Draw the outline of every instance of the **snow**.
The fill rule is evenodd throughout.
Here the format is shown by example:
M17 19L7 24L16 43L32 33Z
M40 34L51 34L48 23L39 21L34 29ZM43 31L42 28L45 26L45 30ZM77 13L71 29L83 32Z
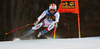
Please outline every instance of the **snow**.
M26 40L22 40L18 39L18 38L13 41L0 42L0 49L100 49L100 37L96 38L92 38L91 37L87 38L73 38L69 39L71 38L67 39L49 39L51 38L47 39L36 39Z

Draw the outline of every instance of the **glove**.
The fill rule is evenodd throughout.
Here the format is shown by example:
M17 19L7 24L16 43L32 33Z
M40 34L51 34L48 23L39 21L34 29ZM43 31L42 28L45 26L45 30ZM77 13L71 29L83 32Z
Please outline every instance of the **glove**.
M38 25L39 22L37 20L34 24L34 25Z
M54 27L58 27L58 24L56 23L54 23Z

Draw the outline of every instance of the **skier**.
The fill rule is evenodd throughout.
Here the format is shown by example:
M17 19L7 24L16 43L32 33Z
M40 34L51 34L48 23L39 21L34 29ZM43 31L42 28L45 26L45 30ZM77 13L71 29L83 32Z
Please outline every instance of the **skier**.
M59 18L60 18L60 14L58 13L56 4L53 3L49 5L49 9L46 10L37 18L36 22L34 24L36 26L32 27L32 29L29 31L30 34L33 33L35 30L38 30L39 28L43 26L43 27L46 27L46 29L43 30L43 31L40 31L37 36L39 38L41 35L43 35L52 29L53 29L53 28L58 26ZM41 23L39 23L41 19L46 16L46 18ZM22 38L24 38L23 36ZM39 23L39 24L38 24Z

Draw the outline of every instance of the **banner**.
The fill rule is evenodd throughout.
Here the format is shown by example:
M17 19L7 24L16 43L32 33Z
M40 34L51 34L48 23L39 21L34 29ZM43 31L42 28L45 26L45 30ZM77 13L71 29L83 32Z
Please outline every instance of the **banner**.
M78 15L79 11L78 4L78 0L61 0L61 2L59 6L58 12L61 13L67 13L65 12L72 13L77 13Z
M61 2L59 6L58 12L61 13L74 13L78 14L78 26L79 38L81 37L80 28L80 24L79 11L78 0L61 0Z

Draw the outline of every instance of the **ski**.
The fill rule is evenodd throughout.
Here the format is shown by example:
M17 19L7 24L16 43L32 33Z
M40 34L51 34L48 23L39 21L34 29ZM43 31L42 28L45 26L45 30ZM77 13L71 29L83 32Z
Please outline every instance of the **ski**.
M21 37L19 38L22 39L32 34L33 33L35 32L31 29L30 28L29 32Z

